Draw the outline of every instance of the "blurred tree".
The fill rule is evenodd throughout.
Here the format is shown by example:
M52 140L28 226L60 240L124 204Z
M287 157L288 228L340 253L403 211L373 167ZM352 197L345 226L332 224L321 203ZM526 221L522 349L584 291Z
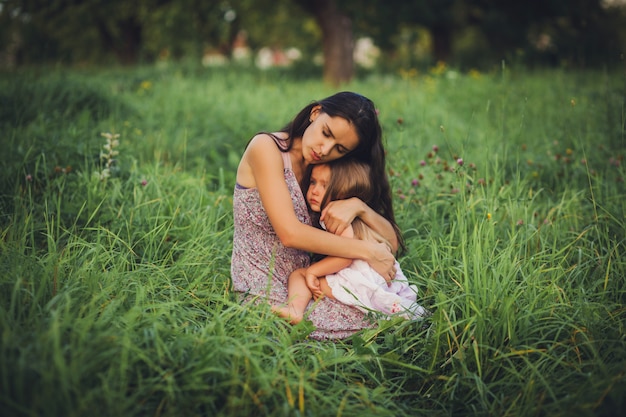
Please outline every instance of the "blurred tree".
M58 58L64 58L70 61L92 60L102 55L103 51L111 51L121 63L130 64L137 62L143 39L143 25L149 13L169 0L143 0L135 2L96 0L29 0L13 1L9 0L3 5L11 10L10 15L20 26L25 38L33 37L45 39L45 43L52 46ZM27 48L21 57L26 61L34 58ZM28 43L28 47L36 47L33 43Z
M197 0L171 0L151 12L149 20L146 25L146 37L144 49L151 57L158 56L162 57L171 55L172 58L180 58L190 56L196 58L206 52L213 52L230 56L232 43L240 27L240 16L229 2Z
M447 0L148 0L0 0L0 64L58 61L71 63L116 61L131 64L141 60L152 61L164 56L176 58L201 55L206 52L230 55L234 39L243 29L248 34L247 41L253 49L265 46L280 48L295 46L310 52L322 49L324 58L323 76L326 81L336 85L350 80L354 73L353 50L355 37L368 36L389 55L399 50L409 37L428 32L426 44L434 61L444 61L461 66L469 62L474 65L480 60L492 62L513 58L535 63L592 65L618 59L624 48L626 21L624 8L610 7L614 0ZM406 48L408 54L414 54L416 49Z
M23 41L19 57L22 62L29 62L48 58L56 60L61 59L70 63L83 62L101 62L111 55L121 64L136 64L146 53L149 60L154 59L165 50L171 49L181 55L202 49L204 44L213 44L223 48L230 44L229 37L233 36L234 21L225 19L225 14L230 8L227 3L216 1L188 0L137 0L133 1L119 0L2 0L0 14L0 22L7 22L13 32L19 33Z
M340 9L336 1L332 0L293 0L299 5L313 15L321 30L323 41L324 66L323 75L324 81L333 85L338 85L342 83L350 81L354 74L354 61L353 57L354 45L352 27L352 19L344 9Z
M292 0L231 0L230 4L236 12L239 20L239 25L248 35L250 46L254 49L265 47L282 49L290 47L296 47L303 50L305 54L310 55L319 50L319 44L322 38L321 32L314 19L307 11L301 8Z
M381 47L387 50L393 49L397 46L392 41L402 28L413 26L420 26L425 28L429 31L432 41L432 55L435 61L448 61L452 52L453 35L463 24L462 6L464 2L459 0L424 0L416 1L396 0L387 0L383 2L376 0L366 0L362 2L353 2L350 9L355 17L357 30L362 33L369 33Z
M560 64L574 64L580 66L591 64L604 64L618 59L625 45L615 45L614 41L620 38L620 33L626 26L626 21L617 19L613 16L606 0L530 0L523 2L515 0L471 0L468 16L467 24L480 28L488 42L492 55L501 59L518 52L531 55L545 63Z

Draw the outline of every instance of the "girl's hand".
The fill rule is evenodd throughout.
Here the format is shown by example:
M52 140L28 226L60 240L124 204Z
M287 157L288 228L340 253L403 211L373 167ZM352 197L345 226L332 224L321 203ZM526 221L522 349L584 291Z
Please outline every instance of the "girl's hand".
M317 276L307 271L305 275L305 282L307 286L311 292L313 296L314 300L316 300L324 296L320 286L320 282Z
M395 259L388 246L382 243L373 243L372 246L373 251L370 259L366 259L370 266L384 278L386 282L390 285L396 274L395 265Z
M364 203L359 198L348 198L350 199L332 201L325 207L321 214L320 220L323 221L327 231L340 236L346 228L351 225L352 221L362 212Z

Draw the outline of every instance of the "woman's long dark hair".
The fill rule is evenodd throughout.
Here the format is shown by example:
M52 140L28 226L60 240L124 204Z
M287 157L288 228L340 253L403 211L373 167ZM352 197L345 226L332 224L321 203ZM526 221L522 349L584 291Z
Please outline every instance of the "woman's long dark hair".
M382 131L374 104L370 99L354 92L339 92L327 98L313 102L301 110L292 121L279 131L287 133L287 139L283 140L271 134L279 147L284 152L290 151L293 143L292 139L303 137L305 130L309 127L311 111L317 106L321 106L321 111L332 117L340 117L345 119L353 125L359 138L358 146L346 156L365 163L370 166L370 177L374 190L372 199L367 203L370 207L388 220L393 225L401 249L405 248L404 241L401 233L395 221L392 202L392 196L386 168L386 159L382 136ZM308 181L311 165L305 174L304 181ZM305 184L301 184L305 193L306 191Z

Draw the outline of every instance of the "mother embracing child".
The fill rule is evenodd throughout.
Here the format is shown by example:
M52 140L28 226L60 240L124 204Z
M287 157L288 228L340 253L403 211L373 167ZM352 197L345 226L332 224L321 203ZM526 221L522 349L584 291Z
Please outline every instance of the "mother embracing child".
M231 274L234 288L244 301L263 302L275 305L286 303L288 276L297 269L309 267L310 261L309 253L314 253L364 261L389 282L396 274L395 257L386 244L338 236L358 218L386 239L395 253L402 241L393 213L391 194L385 166L385 154L382 142L382 133L373 102L364 96L350 92L341 92L320 101L315 101L302 109L290 123L278 132L257 134L249 142L238 166L233 200L234 228ZM376 185L370 206L356 198L331 202L320 215L329 233L312 226L301 186L309 166L333 161L348 155L370 166L372 183ZM329 298L325 298L318 301L308 318L316 328L309 336L316 339L340 339L373 325L361 310Z

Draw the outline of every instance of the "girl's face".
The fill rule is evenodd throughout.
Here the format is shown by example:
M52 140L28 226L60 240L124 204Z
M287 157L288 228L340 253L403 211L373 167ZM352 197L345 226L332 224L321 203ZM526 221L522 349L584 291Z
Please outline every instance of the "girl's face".
M347 120L341 117L331 117L327 114L321 111L321 107L317 106L311 112L310 118L312 121L311 125L305 130L302 140L302 146L303 158L307 164L318 164L331 161L342 157L346 155L357 147L359 143L359 138L353 125Z
M321 212L321 205L328 186L330 181L331 173L331 168L327 165L323 164L321 165L317 165L312 169L310 183L306 195L307 201L312 211L317 212Z

